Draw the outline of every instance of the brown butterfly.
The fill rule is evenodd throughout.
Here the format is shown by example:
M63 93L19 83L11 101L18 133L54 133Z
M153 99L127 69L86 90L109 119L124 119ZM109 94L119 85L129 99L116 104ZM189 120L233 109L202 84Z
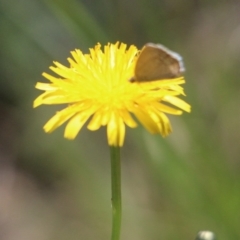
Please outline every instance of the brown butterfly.
M128 81L133 82L143 82L157 80L166 79L170 79L178 77L185 71L183 63L182 58L179 54L172 51L168 49L164 46L160 44L147 43L142 49L136 61L134 76Z

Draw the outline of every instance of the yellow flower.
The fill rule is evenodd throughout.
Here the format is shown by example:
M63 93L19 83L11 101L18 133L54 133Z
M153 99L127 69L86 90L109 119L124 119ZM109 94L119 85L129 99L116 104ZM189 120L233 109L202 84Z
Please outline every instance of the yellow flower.
M181 109L190 113L190 106L185 102L177 97L179 95L184 95L183 88L179 85L185 82L183 77L169 80L163 80L140 83L132 83L128 80L133 76L136 57L139 50L132 45L127 49L126 44L120 43L105 45L102 51L100 43L91 49L89 54L83 54L79 49L71 52L73 58L68 58L71 67L66 67L57 62L54 62L55 66L49 68L61 77L58 78L43 72L43 76L48 79L51 83L37 83L36 88L45 92L35 99L34 103L34 107L44 104L68 104L64 109L56 113L44 126L44 130L49 133L56 129L65 122L68 121L65 130L64 137L70 139L74 139L84 124L88 121L87 128L93 131L98 129L102 126L107 126L108 143L112 146L123 146L125 135L125 125L134 128L137 126L136 119L151 133L159 133L163 136L168 135L171 131L171 126L168 118L165 113L177 115L183 114ZM171 107L170 105L177 107L178 109Z

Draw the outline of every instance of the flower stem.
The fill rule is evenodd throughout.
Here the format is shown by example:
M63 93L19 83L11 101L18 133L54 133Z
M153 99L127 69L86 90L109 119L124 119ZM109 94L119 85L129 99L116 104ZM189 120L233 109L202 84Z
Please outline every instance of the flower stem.
M112 199L112 233L111 240L120 240L121 218L122 211L121 206L121 172L120 151L120 147L115 147L111 146L110 148L111 158L111 179Z

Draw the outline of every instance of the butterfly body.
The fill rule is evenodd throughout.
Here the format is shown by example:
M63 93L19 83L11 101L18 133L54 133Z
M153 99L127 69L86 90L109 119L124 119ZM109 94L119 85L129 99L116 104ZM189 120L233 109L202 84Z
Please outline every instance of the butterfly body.
M158 44L149 43L144 46L139 55L137 59L135 68L134 75L130 80L130 82L141 82L175 78L181 76L185 69L183 63L182 58L179 54L167 49L164 45Z

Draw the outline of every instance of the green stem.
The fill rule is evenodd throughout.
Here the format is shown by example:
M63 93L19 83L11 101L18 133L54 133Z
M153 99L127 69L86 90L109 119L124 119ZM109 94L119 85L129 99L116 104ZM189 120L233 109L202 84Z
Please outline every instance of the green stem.
M111 240L120 240L121 218L122 211L121 206L121 172L120 151L120 147L110 147L111 157L111 179L112 199L112 233Z

